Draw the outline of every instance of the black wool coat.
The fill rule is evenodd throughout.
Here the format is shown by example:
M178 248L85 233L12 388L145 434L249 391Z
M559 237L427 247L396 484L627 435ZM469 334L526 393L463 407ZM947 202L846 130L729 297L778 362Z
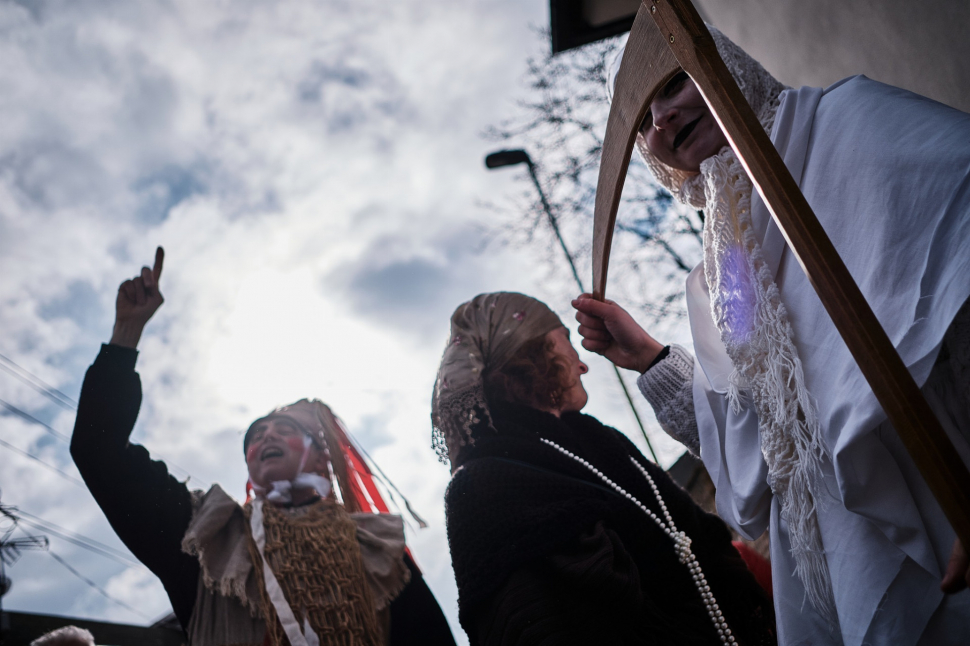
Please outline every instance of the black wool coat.
M713 593L737 641L744 646L776 645L772 604L741 559L722 520L701 510L657 465L645 459L624 435L581 413L564 413L561 418L524 406L500 405L490 407L496 431L483 430L463 453L446 495L447 529L459 594L459 618L473 645L660 644L718 644L722 643L686 566L679 562L670 537L645 513L575 461L539 441L546 438L586 460L663 518L651 486L631 461L632 457L651 474L678 529L686 532Z

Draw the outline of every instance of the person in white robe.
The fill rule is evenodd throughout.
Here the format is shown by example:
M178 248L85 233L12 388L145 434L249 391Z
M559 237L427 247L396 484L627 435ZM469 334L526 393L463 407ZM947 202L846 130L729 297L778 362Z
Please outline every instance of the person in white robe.
M653 340L617 303L595 301L586 294L573 301L585 347L642 374L638 383L664 430L701 457L715 484L718 514L750 540L769 530L779 644L970 644L970 576L966 553L898 437L792 253L690 79L682 75L667 85L654 101L638 138L638 147L657 180L681 200L705 211L704 260L687 278L687 303L694 353ZM970 115L909 92L856 75L826 88L787 89L714 28L718 50L965 463L970 463L970 170Z

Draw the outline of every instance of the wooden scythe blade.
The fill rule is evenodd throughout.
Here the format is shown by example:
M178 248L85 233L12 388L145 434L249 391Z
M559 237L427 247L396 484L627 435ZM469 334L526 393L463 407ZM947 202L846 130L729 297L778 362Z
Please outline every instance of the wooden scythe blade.
M604 299L609 254L617 208L636 134L656 92L681 67L692 77L815 290L883 408L964 546L970 547L970 472L962 461L783 162L717 52L713 39L689 0L644 0L632 28L618 76L604 141L595 205L593 254L594 297Z
M593 296L601 301L604 297L611 245L617 211L633 148L638 130L655 95L681 68L664 37L650 19L647 4L641 4L628 41L617 77L604 141L594 209L593 265Z

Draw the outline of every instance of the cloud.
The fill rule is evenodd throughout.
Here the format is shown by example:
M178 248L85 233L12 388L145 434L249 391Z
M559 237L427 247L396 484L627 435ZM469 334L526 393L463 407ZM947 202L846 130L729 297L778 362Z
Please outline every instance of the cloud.
M444 527L443 492L450 475L431 452L428 401L450 315L456 305L480 292L513 289L551 298L557 293L530 252L484 246L481 232L489 217L479 201L510 190L508 175L486 173L481 160L491 146L478 135L512 108L527 55L545 46L529 32L529 24L546 22L547 5L538 0L293 2L200 3L186 0L135 3L87 2L0 3L0 122L0 351L74 398L101 342L109 339L116 286L151 261L156 244L166 246L165 304L144 332L138 362L145 398L132 438L194 483L216 481L241 498L246 475L240 449L242 428L272 407L310 395L325 399L433 527L408 535L415 555L462 641ZM87 491L20 457L1 452L3 501L120 549L120 543ZM101 597L44 554L34 554L9 570L16 583L4 607L141 623L146 620ZM158 580L55 539L58 553L111 593L153 614L168 602ZM35 426L2 415L0 437L74 474L65 443L49 439ZM0 395L68 434L74 419L22 384L0 373ZM599 398L608 409L613 395Z
M356 260L343 266L324 281L327 286L341 285L346 299L360 314L381 325L412 335L425 342L432 341L436 344L447 335L447 321L457 305L472 297L482 283L481 275L501 271L494 261L503 254L502 249L491 249L483 242L480 229L472 224L461 227L441 230L428 238L414 231L400 231L374 238L368 247L361 252Z

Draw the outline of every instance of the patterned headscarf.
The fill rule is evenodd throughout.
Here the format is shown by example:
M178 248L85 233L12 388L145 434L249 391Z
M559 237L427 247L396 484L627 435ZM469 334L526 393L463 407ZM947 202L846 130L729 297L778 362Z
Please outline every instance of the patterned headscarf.
M473 443L472 428L481 423L491 427L492 423L484 392L484 378L507 363L525 343L563 326L558 316L542 302L519 293L499 292L479 295L458 307L451 318L451 333L440 364L432 399L433 446L442 462L455 457L462 446Z

